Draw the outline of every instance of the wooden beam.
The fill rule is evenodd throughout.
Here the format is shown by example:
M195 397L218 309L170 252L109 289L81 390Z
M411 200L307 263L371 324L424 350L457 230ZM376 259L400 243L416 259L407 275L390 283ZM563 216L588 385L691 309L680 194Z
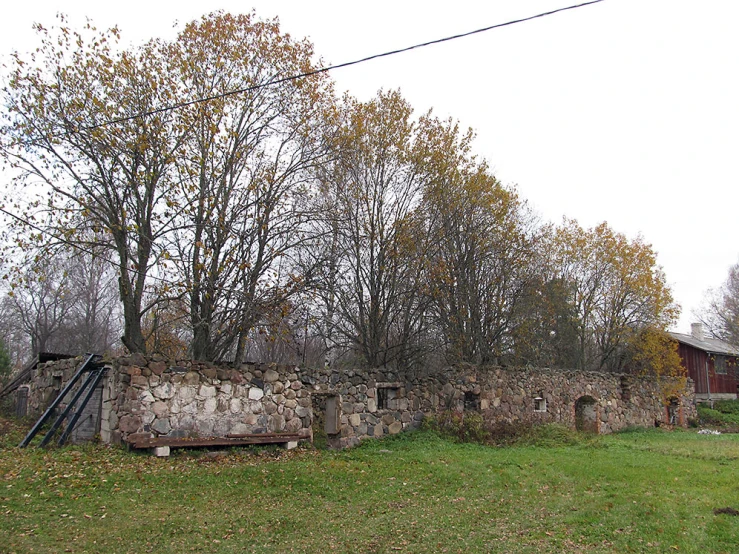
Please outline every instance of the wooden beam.
M128 443L134 448L152 448L166 446L173 448L178 448L220 446L239 446L257 444L282 444L307 439L306 435L294 433L267 433L263 434L233 435L225 437L190 438L153 437L147 438L139 437Z

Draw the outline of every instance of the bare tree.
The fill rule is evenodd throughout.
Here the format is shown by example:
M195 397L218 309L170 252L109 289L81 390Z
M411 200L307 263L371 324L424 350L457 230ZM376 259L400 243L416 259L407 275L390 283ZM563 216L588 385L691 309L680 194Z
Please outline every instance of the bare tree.
M512 332L516 324L520 305L536 272L536 222L525 204L514 191L504 188L490 173L486 165L470 155L471 132L462 135L454 122L428 119L424 126L423 143L428 151L422 165L428 176L423 205L435 249L431 253L428 290L432 301L434 319L444 338L450 359L481 363L499 363L512 347Z
M729 270L727 278L721 287L707 291L702 309L695 314L713 336L732 344L739 344L739 264L735 264Z
M76 300L76 292L66 282L67 268L55 263L53 259L41 258L25 272L20 284L10 291L9 295L12 299L15 318L30 340L31 352L35 353L61 350L64 346L61 332L71 316Z
M65 344L63 351L76 354L88 352L101 354L115 351L119 346L122 317L117 291L116 277L114 269L106 259L78 252L69 261L67 276L67 286L74 291L74 304L63 329L64 336L60 338L60 344Z
M174 59L180 71L188 97L211 97L233 90L244 90L240 94L221 97L189 109L192 132L185 144L185 155L178 160L182 201L178 228L170 246L178 268L177 280L184 284L192 329L192 355L197 359L217 360L233 357L238 361L243 357L245 342L252 328L282 305L302 286L303 277L296 273L291 254L304 239L309 215L305 198L311 195L308 169L316 164L325 152L318 140L325 100L331 96L326 78L320 75L272 86L273 81L311 69L312 47L307 41L295 41L280 33L277 21L258 21L253 14L236 16L214 13L188 25L174 44Z
M114 273L108 261L79 252L71 255L63 250L56 250L53 255L49 250L33 258L24 274L8 293L9 324L25 334L31 354L48 351L75 354L87 352L105 353L112 351L118 342L120 325L120 315Z
M422 327L423 309L420 303L423 258L417 232L421 228L417 214L421 183L411 155L415 132L411 106L396 92L381 93L365 104L347 96L340 117L340 124L333 140L333 163L323 174L323 201L327 216L324 221L323 239L315 254L323 258L318 275L323 284L317 291L321 300L325 333L332 343L344 344L355 350L368 366L381 366L392 362L403 363L410 360L413 340Z

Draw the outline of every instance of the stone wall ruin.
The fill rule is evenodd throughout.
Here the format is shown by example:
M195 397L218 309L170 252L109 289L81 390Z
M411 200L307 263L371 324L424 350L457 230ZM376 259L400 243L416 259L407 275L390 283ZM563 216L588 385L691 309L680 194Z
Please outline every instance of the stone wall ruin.
M481 368L467 365L447 368L429 375L408 376L385 369L365 370L311 369L273 364L242 364L238 369L193 361L172 361L153 356L132 355L111 360L100 394L98 434L104 443L121 443L142 435L158 437L218 437L251 433L291 432L333 447L349 447L366 439L390 435L419 426L426 416L447 410L480 413L487 422L537 424L554 423L597 433L609 433L630 426L651 426L671 423L684 426L695 413L693 385L688 381L682 394L664 403L658 381L619 374L541 369ZM52 396L54 388L64 384L81 362L81 358L44 364L35 369L30 386L29 411L39 414Z

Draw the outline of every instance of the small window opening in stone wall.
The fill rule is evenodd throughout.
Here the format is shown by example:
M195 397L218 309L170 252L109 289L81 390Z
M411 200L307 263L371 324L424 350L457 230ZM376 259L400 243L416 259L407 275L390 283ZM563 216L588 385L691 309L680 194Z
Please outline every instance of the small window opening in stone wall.
M537 412L543 413L547 412L547 401L540 392L539 396L534 398L534 411Z
M391 405L396 398L398 393L398 387L382 386L378 384L377 391L377 408L381 410L384 409L392 409Z
M480 411L480 396L470 391L464 392L464 411Z

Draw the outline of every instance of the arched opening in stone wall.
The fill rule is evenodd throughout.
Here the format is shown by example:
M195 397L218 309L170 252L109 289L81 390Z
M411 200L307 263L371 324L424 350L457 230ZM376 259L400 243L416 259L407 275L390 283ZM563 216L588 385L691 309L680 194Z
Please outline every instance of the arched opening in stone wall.
M595 433L598 433L598 426L596 404L596 400L589 396L582 396L575 401L575 422L577 430Z
M680 416L680 409L679 399L675 397L671 397L668 401L667 409L668 423L670 425L681 425Z

